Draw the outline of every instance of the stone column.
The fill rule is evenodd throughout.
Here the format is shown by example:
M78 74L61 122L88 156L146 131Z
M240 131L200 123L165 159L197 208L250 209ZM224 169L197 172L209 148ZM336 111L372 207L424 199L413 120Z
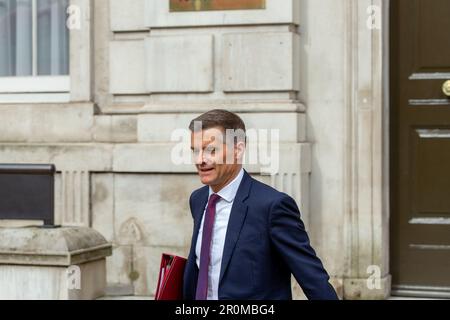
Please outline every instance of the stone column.
M96 231L89 228L63 228L47 229L36 227L26 228L0 228L0 300L62 300L95 299L104 295L106 284L106 257L111 255L113 247Z
M344 299L384 299L390 295L391 278L389 271L389 238L388 175L388 157L384 139L386 139L387 121L384 111L386 92L388 86L385 80L387 60L386 50L388 45L387 37L388 29L388 2L384 0L353 0L346 3L346 71L346 120L345 161L345 188L344 193L346 208L345 234L346 240L346 262L344 280Z

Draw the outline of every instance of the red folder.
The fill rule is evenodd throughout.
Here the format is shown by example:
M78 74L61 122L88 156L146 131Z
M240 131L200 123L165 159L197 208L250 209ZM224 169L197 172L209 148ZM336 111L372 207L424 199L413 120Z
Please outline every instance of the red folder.
M183 279L184 271L187 260L184 258L178 256L167 254L163 254L162 256L157 288L155 298L155 300L183 300Z

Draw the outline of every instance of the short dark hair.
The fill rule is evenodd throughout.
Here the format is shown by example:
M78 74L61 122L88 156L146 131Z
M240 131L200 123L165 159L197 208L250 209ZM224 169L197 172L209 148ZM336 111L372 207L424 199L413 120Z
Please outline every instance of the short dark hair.
M234 132L241 132L245 135L242 138L238 134L237 140L245 142L246 138L245 136L246 131L246 127L244 121L236 114L232 112L226 110L220 109L216 109L205 113L198 117L192 120L188 128L193 132L198 128L194 127L196 122L202 122L201 130L204 130L218 127L224 129L224 134L228 130L234 130Z

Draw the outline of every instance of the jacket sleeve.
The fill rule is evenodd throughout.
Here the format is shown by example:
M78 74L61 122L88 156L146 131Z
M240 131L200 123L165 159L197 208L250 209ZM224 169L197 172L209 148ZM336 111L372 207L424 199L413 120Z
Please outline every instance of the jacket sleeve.
M188 257L184 272L183 279L183 300L189 301L194 300L195 296L195 291L196 287L195 280L197 278L197 274L195 262L195 257L193 253L193 244L191 241L191 248ZM193 192L189 199L189 205L192 217L194 218L193 206L194 196L195 192ZM192 239L194 237L195 227L195 220L194 222Z
M305 229L304 224L300 217L300 212L294 200L285 194L271 206L270 219L270 236L274 247L287 265L309 300L334 300L338 299L336 292L329 282L329 276L323 266L321 261L317 256L313 248L311 247L308 235Z
M189 200L189 204L191 215L194 219L192 204L193 200L193 196L194 194L193 192L190 196Z

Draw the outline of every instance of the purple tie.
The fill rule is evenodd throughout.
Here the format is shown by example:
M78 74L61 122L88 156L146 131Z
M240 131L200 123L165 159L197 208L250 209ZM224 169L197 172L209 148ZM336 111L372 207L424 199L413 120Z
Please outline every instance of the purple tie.
M204 221L202 236L201 252L200 257L200 266L197 285L196 296L196 300L207 300L208 280L208 271L209 267L210 257L211 242L213 229L216 210L216 203L222 198L216 194L212 194L209 200Z

